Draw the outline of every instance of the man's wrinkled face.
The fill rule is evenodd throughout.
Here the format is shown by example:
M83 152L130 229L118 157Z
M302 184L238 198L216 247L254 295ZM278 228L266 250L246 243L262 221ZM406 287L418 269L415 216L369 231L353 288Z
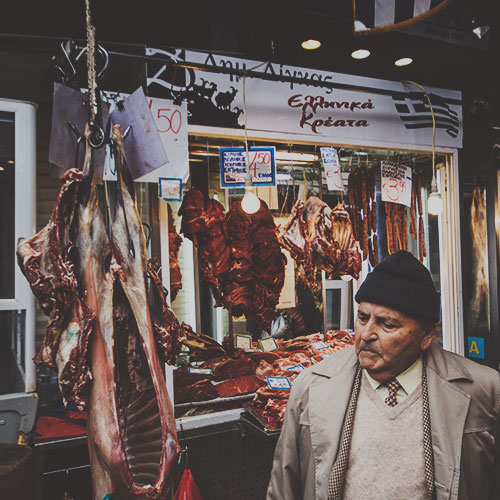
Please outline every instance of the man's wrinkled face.
M359 306L358 313L355 323L355 340L356 352L360 364L375 380L382 382L396 376L408 368L418 357L421 352L430 346L434 333L432 328L425 328L420 322L393 309L368 302L362 302Z

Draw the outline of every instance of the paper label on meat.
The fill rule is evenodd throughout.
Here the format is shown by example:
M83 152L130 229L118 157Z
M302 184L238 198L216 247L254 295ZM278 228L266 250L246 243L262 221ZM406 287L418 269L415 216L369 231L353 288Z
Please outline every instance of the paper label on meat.
M381 161L381 187L382 201L405 205L406 207L411 207L412 182L412 171L411 167L400 165L390 161Z
M344 188L343 183L341 170L341 166L337 150L331 147L321 147L320 150L327 183L328 189L330 191L343 191Z
M325 342L321 341L317 341L310 344L311 347L317 350L320 350L325 349L329 347Z
M270 352L278 349L278 346L275 339L273 337L269 337L264 339L259 340L259 344L260 344L262 350Z
M289 390L291 389L291 385L290 380L286 377L266 377L266 378L269 388L276 390Z
M248 335L236 335L235 338L235 347L239 349L243 349L250 350L252 349L252 337Z
M211 377L212 373L212 369L206 368L188 368L188 373L193 374L210 375Z
M305 368L302 364L298 364L289 368L287 368L287 370L299 372L301 372L305 370Z

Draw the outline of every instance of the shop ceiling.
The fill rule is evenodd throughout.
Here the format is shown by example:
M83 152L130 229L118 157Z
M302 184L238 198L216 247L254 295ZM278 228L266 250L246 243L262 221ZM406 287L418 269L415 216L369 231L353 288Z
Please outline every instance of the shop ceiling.
M361 37L352 35L352 0L310 0L306 2L278 0L254 0L247 2L224 0L172 2L151 1L129 2L107 0L92 2L93 20L99 40L103 43L138 51L141 45L209 50L257 60L271 60L291 65L395 80L412 79L427 85L461 89L484 85L490 81L494 51L498 45L497 27L500 23L499 2L484 0L455 0L448 21L455 12L455 33L471 32L473 25L487 25L491 28L483 40L442 41L431 38L427 35L397 32ZM57 0L46 2L29 0L22 2L10 2L0 21L0 47L11 49L28 48L55 50L58 39L72 38L80 39L84 38L84 1ZM316 51L306 51L300 47L300 42L307 38L315 38L323 43ZM367 60L355 61L350 55L356 48L368 48L372 54ZM411 57L414 62L409 66L399 68L394 66L394 60L400 57ZM432 35L439 38L439 29Z

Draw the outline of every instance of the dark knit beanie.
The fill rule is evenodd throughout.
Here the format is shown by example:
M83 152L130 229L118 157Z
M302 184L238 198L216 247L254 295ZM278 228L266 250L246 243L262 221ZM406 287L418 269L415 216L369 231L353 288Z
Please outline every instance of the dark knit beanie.
M440 321L440 293L436 290L429 271L423 264L408 251L400 250L381 261L367 277L360 287L355 297L357 303L368 302L389 307L421 321L436 323Z

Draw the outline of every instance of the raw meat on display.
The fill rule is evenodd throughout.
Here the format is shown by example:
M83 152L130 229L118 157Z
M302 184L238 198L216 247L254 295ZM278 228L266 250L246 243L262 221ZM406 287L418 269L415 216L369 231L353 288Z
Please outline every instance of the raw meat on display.
M254 375L247 375L237 378L233 378L217 384L216 387L218 393L221 398L228 397L233 397L239 395L247 394L256 392L261 387L265 384L263 381Z
M161 349L166 359L173 360L180 349L178 322L166 304L162 286L153 268L148 269L145 239L135 200L133 183L125 165L121 129L115 126L113 130L113 141L118 175L113 221L109 235L99 206L92 166L92 151L88 143L88 126L85 133L86 151L83 173L72 169L65 174L62 188L49 223L42 231L29 240L20 240L18 247L19 264L50 319L41 353L36 361L58 369L59 381L66 404L88 405L88 441L95 500L112 493L123 500L141 498L163 499L168 493L170 472L179 450L172 407L165 386L157 348ZM146 280L147 271L151 277L158 307L150 311ZM86 399L86 385L90 390Z
M310 197L305 204L300 200L295 204L290 219L280 232L279 239L282 246L288 250L297 263L303 267L306 276L314 276L316 270L323 270L328 273L336 276L349 275L357 279L361 268L361 256L358 245L353 235L351 220L342 203L332 209L317 197Z
M213 338L203 334L196 334L189 325L182 323L183 339L183 343L190 349L192 361L202 361L227 355L225 349L213 339Z
M176 298L178 293L182 288L182 275L178 259L179 250L182 243L182 237L177 232L170 204L167 204L168 222L169 248L169 261L170 279L171 301L173 302Z
M237 317L244 315L248 318L254 318L263 330L269 331L284 282L286 259L280 249L273 217L266 204L262 200L260 209L254 214L248 214L243 211L239 201L234 201L230 209L225 215L223 206L214 199L205 200L201 192L192 187L185 195L179 213L182 217L181 231L198 247L200 272L202 281L208 283L214 295L216 306L222 305Z
M83 179L83 174L72 168L63 175L61 188L48 224L38 233L30 239L20 239L17 248L18 264L29 282L32 290L49 320L42 346L35 358L36 365L43 365L57 371L59 385L65 405L83 409L86 405L87 387L91 377L88 359L88 345L90 337L95 328L95 314L82 299L74 268L75 249L75 234L78 230L77 211L77 200Z

